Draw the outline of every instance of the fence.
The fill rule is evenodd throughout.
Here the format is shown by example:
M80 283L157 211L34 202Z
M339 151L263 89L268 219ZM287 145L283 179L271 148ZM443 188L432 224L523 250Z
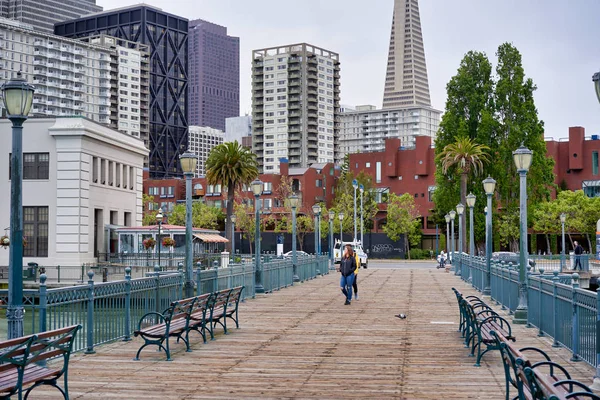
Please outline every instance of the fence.
M81 324L83 328L74 345L74 351L84 351L93 354L95 346L120 339L129 340L141 317L149 311L163 312L173 301L183 298L184 274L181 269L173 271L162 271L156 266L153 272L144 277L132 279L130 267L125 269L125 279L119 281L96 283L94 271L88 271L86 275L87 283L76 286L48 289L45 274L40 275L40 290L24 290L23 302L25 310L24 335L51 330L74 324ZM255 297L255 285L256 273L253 263L232 264L227 268L205 269L195 269L194 276L196 295L238 286L246 286L242 298ZM267 293L293 285L293 266L291 260L276 259L269 261L263 261L261 265L263 285ZM303 281L328 273L328 260L326 256L311 256L299 259L296 268ZM0 293L0 308L5 308L8 303L8 292L3 289Z
M600 320L600 297L597 292L579 288L579 274L560 274L558 268L548 273L543 267L534 272L530 264L526 276L527 294L527 326L538 328L538 336L548 335L554 339L554 347L564 347L572 351L572 361L583 360L600 370L600 341L597 336ZM518 305L519 275L519 264L493 262L489 269L491 298L506 311L513 314ZM483 291L486 271L486 262L485 258L455 253L455 271L463 279L469 282L479 291Z

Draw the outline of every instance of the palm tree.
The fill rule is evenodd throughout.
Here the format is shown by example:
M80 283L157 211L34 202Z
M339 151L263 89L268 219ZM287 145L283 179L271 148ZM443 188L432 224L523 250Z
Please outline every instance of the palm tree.
M236 189L241 189L242 185L248 184L259 176L258 165L255 155L247 148L242 146L236 141L219 144L214 147L209 154L206 163L206 176L208 184L213 185L220 184L227 189L227 206L226 211L227 217L227 221L230 221L233 210L234 197ZM231 240L227 246L228 251L231 251L231 242L233 239L230 223L225 223L226 236Z
M468 176L472 173L477 176L483 169L484 164L488 163L490 159L488 154L489 146L478 144L468 137L457 137L456 142L446 145L442 151L438 156L438 160L442 167L442 172L446 175L451 167L456 167L457 171L461 176L460 187L460 195L461 203L466 206L467 183ZM466 212L461 216L462 226L466 228ZM466 233L463 237L463 252L466 248Z

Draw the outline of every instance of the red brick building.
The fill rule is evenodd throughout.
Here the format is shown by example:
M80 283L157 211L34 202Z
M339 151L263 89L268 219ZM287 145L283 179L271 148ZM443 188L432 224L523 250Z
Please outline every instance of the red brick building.
M327 207L331 206L334 196L334 188L340 175L340 169L335 167L333 163L321 164L314 164L307 168L289 168L286 160L282 159L280 163L280 174L263 174L258 177L264 183L262 199L263 209L275 215L284 211L279 188L282 179L289 178L293 191L297 193L301 199L298 214L309 214L312 206L316 203L324 202ZM171 211L177 202L185 201L185 179L149 179L147 171L144 171L143 193L153 196L155 204L154 208L162 207L165 212ZM207 204L223 208L227 206L227 194L220 185L208 185L204 177L192 179L192 196L194 200L203 199ZM249 186L241 192L241 196L250 202L254 197Z

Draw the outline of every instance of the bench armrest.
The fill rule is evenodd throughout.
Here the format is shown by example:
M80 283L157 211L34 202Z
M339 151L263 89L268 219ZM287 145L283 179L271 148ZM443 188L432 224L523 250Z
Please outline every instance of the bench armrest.
M572 399L574 398L581 399L585 398L595 400L600 400L600 396L597 395L591 392L575 392L573 393L568 394L564 397L567 399Z
M546 361L551 361L551 359L548 355L547 353L540 349L535 347L526 347L519 349L519 352L524 352L531 351L536 352L544 357Z
M555 368L561 371L567 379L567 380L571 380L571 377L567 370L562 366L552 361L542 361L536 363L531 366L531 369L534 370L537 368L544 366L548 366L550 370L550 376L555 377L554 372L554 368Z
M134 336L137 336L139 331L140 331L144 328L142 328L142 324L147 318L151 316L155 316L158 317L158 323L166 323L167 320L163 314L156 312L148 312L141 317L138 323L138 326L136 332L134 332Z
M554 383L555 388L556 387L563 386L569 386L564 388L567 392L572 392L576 389L574 388L582 389L587 392L592 392L592 391L589 387L582 383L578 381L569 379L564 379L566 380L561 380Z

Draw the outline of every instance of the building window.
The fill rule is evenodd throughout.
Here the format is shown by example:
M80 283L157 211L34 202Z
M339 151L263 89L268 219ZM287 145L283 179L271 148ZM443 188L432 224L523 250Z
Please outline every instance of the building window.
M381 183L381 162L376 162L376 183Z
M598 151L593 151L592 154L592 174L594 175L598 175Z
M272 189L272 183L270 182L264 182L263 187L263 193L266 194L270 194Z
M45 180L49 179L49 153L23 153L23 179L32 179ZM9 154L9 178L10 180L11 169L10 162L11 154Z
M23 207L23 234L27 240L27 244L23 249L23 256L28 257L48 257L48 207L40 206L35 207Z

